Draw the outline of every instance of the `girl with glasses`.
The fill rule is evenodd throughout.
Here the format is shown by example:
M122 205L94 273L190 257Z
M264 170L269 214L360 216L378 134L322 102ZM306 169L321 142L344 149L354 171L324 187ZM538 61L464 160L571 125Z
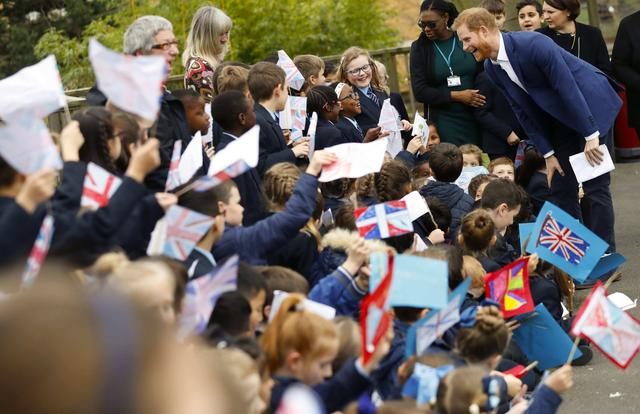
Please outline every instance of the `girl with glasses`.
M375 140L381 136L381 128L377 127L364 131L355 119L362 113L362 108L360 102L360 95L348 84L339 82L331 85L335 91L341 106L339 119L336 125L341 132L345 142L362 143L370 142ZM386 132L382 137L387 135Z
M472 110L485 104L485 98L473 86L476 75L482 69L471 54L463 51L461 43L454 32L449 28L458 14L455 5L445 0L426 0L421 5L418 25L421 30L420 36L412 45L410 55L410 72L413 92L417 101L424 104L427 119L436 123L443 142L447 142L459 145L471 143L479 145L479 134Z

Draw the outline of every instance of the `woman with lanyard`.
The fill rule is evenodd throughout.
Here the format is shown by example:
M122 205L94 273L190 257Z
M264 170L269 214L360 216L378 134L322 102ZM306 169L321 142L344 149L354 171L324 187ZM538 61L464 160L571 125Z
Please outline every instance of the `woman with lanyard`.
M546 0L543 4L543 18L548 26L537 30L549 37L558 45L575 56L591 64L609 75L613 72L606 44L601 32L598 28L574 21L580 15L580 0Z
M478 128L472 110L485 104L485 98L476 89L472 89L476 75L482 68L481 64L477 63L472 54L463 51L461 43L454 32L449 28L458 14L456 7L450 2L443 0L426 0L421 4L418 24L422 31L418 39L412 43L410 55L410 67L412 87L415 99L425 105L425 117L436 124L442 140L456 145L469 144L479 144L480 138Z

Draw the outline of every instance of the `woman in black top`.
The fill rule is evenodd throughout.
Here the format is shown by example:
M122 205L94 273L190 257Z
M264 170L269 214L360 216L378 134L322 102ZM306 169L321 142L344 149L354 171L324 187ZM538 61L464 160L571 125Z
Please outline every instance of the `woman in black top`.
M548 26L537 31L553 39L556 44L575 56L591 64L609 75L613 72L606 44L599 28L579 23L575 21L580 13L580 0L548 0L543 3L543 18Z

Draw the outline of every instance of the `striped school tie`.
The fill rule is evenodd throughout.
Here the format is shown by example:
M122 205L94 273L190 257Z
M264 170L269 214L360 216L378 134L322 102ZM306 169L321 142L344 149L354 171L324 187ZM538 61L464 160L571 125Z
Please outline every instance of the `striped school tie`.
M372 88L371 87L367 93L368 98L372 100L375 103L377 107L380 107L380 102L378 98L375 94Z

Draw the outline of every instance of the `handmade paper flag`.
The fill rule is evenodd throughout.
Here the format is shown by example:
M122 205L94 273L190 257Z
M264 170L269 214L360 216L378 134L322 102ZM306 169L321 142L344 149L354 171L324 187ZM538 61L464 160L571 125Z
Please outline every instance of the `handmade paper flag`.
M33 246L27 262L25 270L22 276L22 288L28 288L32 286L47 256L55 228L53 216L49 214L45 216Z
M405 384L402 390L402 396L412 398L420 406L434 402L437 395L437 390L440 382L447 374L455 369L454 365L449 364L433 367L416 362L411 376Z
M528 141L527 140L523 140L518 143L518 145L515 158L515 167L516 169L524 162L525 152L528 145Z
M626 258L622 254L618 253L607 253L602 256L594 268L585 281L585 283L595 282L598 279L602 277L610 274L610 272L614 270L626 262Z
M312 159L315 148L315 139L317 127L318 120L318 116L316 112L311 113L310 121L307 135L309 138L309 148L308 159Z
M0 155L17 171L23 174L28 175L43 169L62 169L63 164L58 150L53 142L48 129L42 120L26 113L13 122L0 127Z
M532 231L533 236L526 250L531 253L538 253L541 259L546 261L563 270L579 282L583 282L592 271L609 245L601 239L574 218L551 203L545 202L537 218L536 223Z
M529 284L528 265L529 257L524 257L519 259L497 271L486 275L485 278L485 294L486 298L494 301L499 304L503 315L506 318L533 311L534 307L534 303L532 298Z
M218 299L223 293L235 290L237 287L237 277L239 260L237 255L234 255L218 266L210 273L191 280L186 285L184 302L178 329L180 339L192 334L198 334L206 328L208 321Z
M463 282L448 296L448 302L446 306L439 310L434 310L430 312L411 326L407 334L406 340L405 355L408 357L412 355L422 355L434 341L444 334L448 329L457 324L460 319L460 308L465 298L469 286L472 278L468 278Z
M319 399L313 390L300 382L297 382L287 388L274 414L322 414L326 412Z
M177 187L181 184L179 171L180 159L181 155L182 143L179 139L174 142L173 150L168 172L165 188L165 191L169 191Z
M620 309L608 300L606 296L606 290L599 280L580 309L573 321L571 329L571 334L588 340L592 343L612 362L624 370L640 350L640 322L627 313Z
M520 251L524 254L526 249L524 245L529 238L529 245L535 244L535 240L533 240L529 237L536 223L519 223L520 247Z
M25 115L39 120L67 104L57 65L55 56L50 55L38 63L24 68L13 75L0 81L0 118L9 123L20 121Z
M163 254L177 259L181 261L185 260L189 255L197 243L211 227L214 221L213 218L179 206L175 205L170 207L165 216L167 225L166 234L166 238L164 243Z
M488 170L483 166L476 166L474 167L467 167L463 168L461 173L454 183L455 184L462 189L468 194L468 187L471 180L475 177L482 174L489 174Z
M164 57L152 55L138 56L124 55L108 49L92 38L89 43L89 56L96 78L97 87L114 105L121 109L135 114L149 121L155 120L160 110L161 101L163 90L162 86L167 74L168 68Z
M534 312L530 314L520 315L515 318L520 321L520 326L513 332L513 339L527 357L528 361L539 361L538 368L543 371L547 369L554 368L565 364L573 346L573 341L565 332L555 320L542 303L536 307ZM574 359L578 358L583 355L578 348L574 355Z
M416 111L413 124L412 136L420 136L422 144L426 148L428 144L429 132L429 128L426 120L422 117L418 111Z
M284 50L278 50L278 58L277 65L282 68L285 72L286 76L286 80L289 86L294 89L300 91L305 81L303 76L295 65L294 63Z
M359 208L354 211L354 215L359 234L366 239L382 239L397 236L408 233L413 232L413 227L408 210L404 201L397 200L371 206Z
M390 132L390 134L387 138L387 147L386 151L389 152L392 157L394 157L403 149L401 133L402 125L399 114L388 98L384 100L381 110L378 125L385 131Z
M279 121L281 129L288 129L291 131L290 140L295 142L303 137L303 132L306 125L307 114L306 109L307 101L306 97L289 96L285 110L281 111L279 117Z
M357 178L370 173L379 172L383 162L387 144L387 138L382 138L369 143L352 143L342 144L326 148L325 150L333 153L338 157L337 161L330 165L323 167L319 180L321 182L327 182L335 180L339 178Z
M320 316L328 320L333 320L336 315L336 309L325 304L313 301L309 299L305 298L302 303L297 305L297 310L305 310ZM275 290L273 296L273 300L268 320L268 322L271 322L278 312L283 302L290 294L290 293L279 290Z
M180 157L178 169L178 173L180 185L188 182L203 165L203 140L199 131L192 139L185 150Z
M388 301L393 275L392 271L393 267L394 256L389 254L387 268L389 269L375 290L364 298L360 305L360 318L362 345L362 351L363 363L367 364L381 340L383 339L392 322L389 312L389 301Z
M418 191L412 191L412 192L403 197L400 201L405 201L410 217L411 221L415 221L418 218L422 216L430 211L428 205L426 201Z
M87 167L83 185L83 189L81 201L81 207L85 207L94 210L107 205L110 199L117 190L121 184L122 180L96 164L90 162Z

